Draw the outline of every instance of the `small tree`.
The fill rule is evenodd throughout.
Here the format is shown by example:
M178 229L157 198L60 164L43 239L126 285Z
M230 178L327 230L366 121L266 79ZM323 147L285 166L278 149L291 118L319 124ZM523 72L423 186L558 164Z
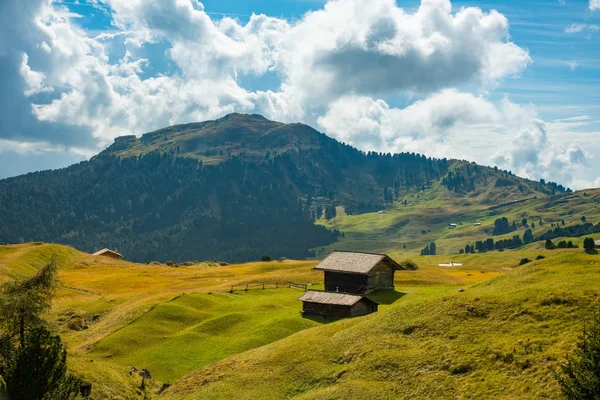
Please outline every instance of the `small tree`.
M534 241L534 237L531 229L528 229L524 232L523 237L523 243L528 244L533 242Z
M591 254L596 253L595 246L595 242L593 238L589 237L587 238L585 238L583 244L585 252L589 253Z
M48 264L40 269L33 277L24 280L7 282L0 289L0 327L4 336L6 336L9 340L18 335L21 348L25 345L25 339L26 329L42 325L40 315L50 308L55 285L55 280L57 265L54 257L52 257Z
M545 243L545 249L550 250L552 250L556 248L555 244L553 243L551 239L547 239Z
M12 352L9 357L0 367L0 373L4 377L7 393L12 400L43 400L48 399L65 400L74 399L79 392L80 380L71 376L67 373L66 358L66 351L63 346L60 337L53 335L43 326L32 330L28 336L24 346Z
M585 223L586 222L586 218L587 217L583 216L581 217L581 221Z
M556 375L563 394L568 400L575 400L600 399L600 315L597 310L593 316L591 324L586 324L580 337L573 354L566 356L566 362L560 366L560 370Z
M261 257L261 261L265 262L269 262L272 261L272 257L269 255L264 255Z

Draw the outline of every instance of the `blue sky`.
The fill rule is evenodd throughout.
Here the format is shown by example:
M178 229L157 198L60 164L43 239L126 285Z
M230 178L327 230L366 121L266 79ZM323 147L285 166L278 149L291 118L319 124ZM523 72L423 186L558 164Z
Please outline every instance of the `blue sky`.
M575 188L599 186L600 142L600 1L596 0L500 1L437 0L409 1L377 0L250 0L166 0L159 2L128 0L59 1L43 0L7 0L0 5L0 77L4 89L0 99L0 178L67 165L86 159L100 151L117 136L142 133L172 124L217 118L230 112L257 112L277 121L306 123L331 136L365 150L421 152L431 156L467 159L488 165L497 165L529 178L553 180Z

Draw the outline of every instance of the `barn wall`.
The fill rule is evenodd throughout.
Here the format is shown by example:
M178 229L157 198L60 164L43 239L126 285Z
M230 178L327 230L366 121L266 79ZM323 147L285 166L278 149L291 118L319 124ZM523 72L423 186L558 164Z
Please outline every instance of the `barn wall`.
M365 293L368 284L367 279L367 275L334 272L330 271L324 271L325 291L336 292L336 291L348 293L355 293L360 294Z
M366 293L370 293L377 290L390 289L394 289L394 277L395 269L384 261L383 261L371 270L368 276L367 290Z
M105 253L100 255L100 256L115 259L120 259L121 257L113 253Z
M303 302L303 315L310 315L328 318L342 318L349 317L352 315L350 306L335 305L329 304L312 303L308 302Z

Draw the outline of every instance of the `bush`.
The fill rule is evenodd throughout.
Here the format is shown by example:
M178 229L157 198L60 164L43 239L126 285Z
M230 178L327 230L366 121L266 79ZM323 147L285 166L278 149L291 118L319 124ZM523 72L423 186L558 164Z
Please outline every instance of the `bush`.
M600 398L600 314L596 310L591 322L586 324L580 337L573 354L566 356L566 363L560 365L560 370L556 373L556 377L561 388L563 394L566 399L579 400Z
M541 260L546 258L542 255L538 255L536 258L536 260Z
M269 255L264 255L261 257L261 261L265 262L269 262L272 261L272 257Z
M524 258L520 260L519 265L519 266L524 265L531 262L531 260L527 258Z
M545 243L545 249L550 250L552 250L556 248L555 244L553 243L551 239L547 239Z
M410 259L406 259L400 263L401 266L407 270L418 270L419 268L419 267L414 261Z

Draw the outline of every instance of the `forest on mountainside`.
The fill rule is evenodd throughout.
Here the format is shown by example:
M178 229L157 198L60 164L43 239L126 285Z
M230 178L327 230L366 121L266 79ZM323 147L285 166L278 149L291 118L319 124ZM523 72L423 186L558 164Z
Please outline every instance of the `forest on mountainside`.
M159 261L208 260L236 262L260 259L264 254L273 257L305 258L313 255L312 249L336 242L341 233L315 224L316 219L336 217L336 206L344 206L347 215L384 210L411 190L424 191L441 181L449 190L467 193L485 179L504 179L519 188L523 195L550 191L549 186L512 176L503 178L490 168L467 163L450 171L451 160L429 158L420 154L364 152L335 140L305 125L276 123L259 116L234 114L218 120L172 127L146 134L139 139L132 136L117 139L114 144L90 160L59 170L37 172L0 181L0 243L39 241L67 244L90 253L105 247L118 250L129 260L144 262L154 260Z

